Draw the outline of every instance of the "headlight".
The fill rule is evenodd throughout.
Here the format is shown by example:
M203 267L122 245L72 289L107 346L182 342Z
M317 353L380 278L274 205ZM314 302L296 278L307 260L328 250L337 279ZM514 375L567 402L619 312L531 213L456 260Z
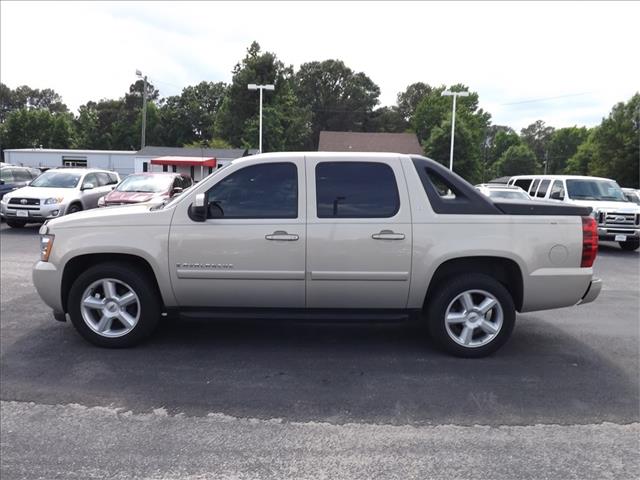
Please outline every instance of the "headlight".
M54 204L58 204L62 202L64 199L64 197L53 197L45 200L44 203L46 205Z
M41 261L47 262L49 258L53 244L54 238L54 234L46 234L41 236L40 241L40 245Z

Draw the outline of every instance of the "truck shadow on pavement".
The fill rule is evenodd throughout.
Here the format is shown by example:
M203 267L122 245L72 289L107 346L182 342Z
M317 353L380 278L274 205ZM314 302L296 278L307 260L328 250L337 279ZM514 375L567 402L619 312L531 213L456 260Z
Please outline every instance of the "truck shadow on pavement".
M638 421L638 383L597 351L553 325L529 315L521 316L513 337L499 353L486 359L468 360L450 357L436 350L418 327L406 325L321 325L290 322L206 321L165 321L154 338L138 348L109 351L86 344L68 324L59 324L38 309L28 321L35 325L10 344L3 338L1 399L56 404L78 403L89 406L110 406L141 412L164 407L169 413L193 415L220 413L233 416L293 421L360 422L394 424L518 424L555 423L561 424Z

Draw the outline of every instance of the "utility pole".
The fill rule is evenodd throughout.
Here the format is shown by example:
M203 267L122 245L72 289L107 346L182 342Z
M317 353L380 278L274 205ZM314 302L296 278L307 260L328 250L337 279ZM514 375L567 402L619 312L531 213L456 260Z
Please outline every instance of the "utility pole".
M143 98L142 117L141 140L141 150L145 148L146 126L146 121L147 99L147 76L143 76L140 70L136 70L136 74L139 78L143 78L144 85L143 88Z
M260 90L259 111L259 153L262 153L262 118L263 94L263 90L273 91L275 88L273 84L266 84L262 85L252 84L248 84L248 90Z
M450 165L449 167L450 171L453 171L453 160L454 142L455 128L456 106L456 101L458 96L464 97L469 96L469 92L453 92L449 90L446 90L442 92L441 96L453 96L452 123L451 134L450 157Z

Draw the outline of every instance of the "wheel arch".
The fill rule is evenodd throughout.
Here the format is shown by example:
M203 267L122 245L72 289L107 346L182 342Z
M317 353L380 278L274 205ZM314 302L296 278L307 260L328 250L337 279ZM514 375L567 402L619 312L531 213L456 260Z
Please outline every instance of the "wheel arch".
M471 256L448 259L444 261L437 267L432 276L428 286L424 301L425 307L436 288L449 278L460 275L472 273L480 273L485 274L499 281L510 293L517 311L520 311L523 305L524 292L523 287L524 283L522 270L516 261L510 258L495 256Z
M152 288L154 288L159 298L164 303L155 272L149 262L145 259L139 256L131 254L115 253L90 253L76 256L72 258L65 264L62 276L61 287L61 294L62 306L65 312L68 312L68 304L69 292L74 280L84 271L93 266L104 263L124 263L145 273L152 282Z

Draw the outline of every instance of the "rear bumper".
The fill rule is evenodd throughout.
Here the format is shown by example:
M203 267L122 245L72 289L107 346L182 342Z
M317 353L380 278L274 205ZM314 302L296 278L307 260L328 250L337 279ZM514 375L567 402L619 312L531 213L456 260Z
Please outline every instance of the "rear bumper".
M577 305L581 305L592 302L599 296L602 286L602 279L598 278L594 278L591 282L587 290L582 298Z

